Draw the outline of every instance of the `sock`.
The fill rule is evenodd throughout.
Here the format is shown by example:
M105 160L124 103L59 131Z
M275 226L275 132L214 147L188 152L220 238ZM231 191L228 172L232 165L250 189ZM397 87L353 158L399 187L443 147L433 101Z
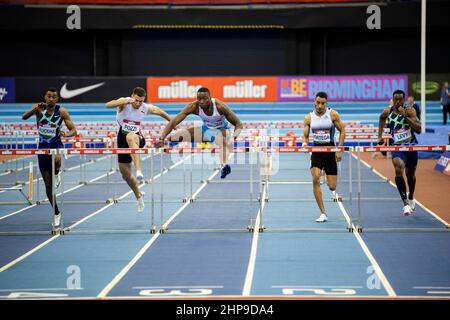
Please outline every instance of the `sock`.
M406 190L406 184L404 180L403 176L397 176L399 177L395 177L395 180L397 188L403 201L404 201L407 199Z
M409 190L409 198L410 200L414 199L414 194L416 182L416 177L413 177L413 179L407 179Z

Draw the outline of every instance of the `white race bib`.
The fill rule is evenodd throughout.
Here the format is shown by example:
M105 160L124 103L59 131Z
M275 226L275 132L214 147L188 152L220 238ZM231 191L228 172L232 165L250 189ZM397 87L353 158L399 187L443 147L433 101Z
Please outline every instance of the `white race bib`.
M393 140L394 140L394 144L399 144L403 143L408 142L412 139L412 134L410 129L394 129Z
M136 121L132 121L124 119L123 121L122 128L123 131L130 132L138 133L140 129L140 122Z
M39 134L44 137L47 138L54 138L56 135L57 127L54 125L43 124L38 127Z
M330 131L331 130L313 130L313 141L316 143L329 143L331 138Z

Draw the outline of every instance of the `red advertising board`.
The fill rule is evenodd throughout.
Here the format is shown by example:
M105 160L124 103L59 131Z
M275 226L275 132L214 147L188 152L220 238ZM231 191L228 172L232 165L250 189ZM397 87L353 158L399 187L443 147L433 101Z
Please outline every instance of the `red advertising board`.
M151 77L147 78L147 98L149 102L187 102L196 100L196 92L201 87L207 87L210 91L212 97L217 98L226 102L252 102L277 101L278 96L277 81L277 77L251 77Z

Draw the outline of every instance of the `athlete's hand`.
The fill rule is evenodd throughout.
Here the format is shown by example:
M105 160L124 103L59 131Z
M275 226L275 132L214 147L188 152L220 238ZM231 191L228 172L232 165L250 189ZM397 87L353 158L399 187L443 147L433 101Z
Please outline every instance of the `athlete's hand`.
M135 99L130 97L131 98L126 98L125 103L127 104L131 104L135 102Z
M398 109L399 114L405 117L406 117L406 112L404 107L403 106L399 106Z
M162 140L158 140L158 141L155 146L156 148L160 148L164 147L164 141Z
M340 162L342 160L342 156L340 152L337 152L335 153L336 161Z
M37 106L39 110L42 110L46 108L47 107L47 103L39 103Z
M60 136L62 137L66 137L66 133L64 131L60 131Z

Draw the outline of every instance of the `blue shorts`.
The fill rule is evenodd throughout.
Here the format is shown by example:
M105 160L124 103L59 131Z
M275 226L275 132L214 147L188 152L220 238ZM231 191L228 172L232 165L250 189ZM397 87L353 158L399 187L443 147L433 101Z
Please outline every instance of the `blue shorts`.
M406 168L415 169L418 163L418 152L416 151L409 152L403 151L401 152L392 152L392 159L397 158L398 158L402 159L404 163Z
M44 172L51 172L52 166L52 159L51 155L38 155L38 160L39 166L41 173ZM49 143L43 142L38 144L38 149L60 149L65 148L63 144L60 140L55 142Z
M219 128L209 128L205 125L202 125L201 129L202 131L203 140L207 141L208 142L214 142L216 136L221 133L221 130L225 130L230 129L229 125L227 124L226 126Z

